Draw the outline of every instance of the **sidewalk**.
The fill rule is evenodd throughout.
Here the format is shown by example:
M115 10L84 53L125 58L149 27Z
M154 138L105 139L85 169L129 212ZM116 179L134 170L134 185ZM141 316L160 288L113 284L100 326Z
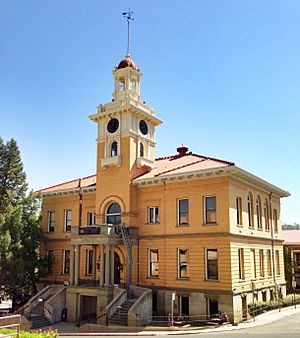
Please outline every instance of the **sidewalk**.
M57 323L52 325L51 327L58 330L60 337L77 336L87 337L110 336L145 336L168 335L192 334L199 333L220 332L237 330L250 328L268 324L278 320L282 318L287 317L300 312L300 305L295 310L294 305L290 307L282 308L280 313L278 309L267 312L256 317L255 320L252 319L246 322L241 323L237 325L232 325L230 324L213 328L197 329L173 330L166 331L154 330L145 330L138 332L115 332L79 333L75 333L75 327L73 323L63 322ZM42 328L45 330L48 328Z

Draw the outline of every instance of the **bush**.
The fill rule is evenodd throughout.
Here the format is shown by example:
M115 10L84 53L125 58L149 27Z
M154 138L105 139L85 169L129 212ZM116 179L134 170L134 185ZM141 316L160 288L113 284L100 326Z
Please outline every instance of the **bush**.
M28 332L26 331L20 331L20 338L54 338L58 337L58 335L57 330L50 329L47 331L41 331L43 330L35 331ZM14 330L6 329L0 329L0 333L3 334L10 334L17 331Z

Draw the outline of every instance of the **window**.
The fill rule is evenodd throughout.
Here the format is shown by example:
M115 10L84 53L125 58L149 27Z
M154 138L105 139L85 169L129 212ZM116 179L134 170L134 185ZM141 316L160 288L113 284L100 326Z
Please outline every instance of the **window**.
M252 249L250 250L251 254L251 278L254 279L256 278L256 264L255 249Z
M189 277L188 266L188 249L179 249L177 250L178 256L178 278L187 278Z
M63 250L63 274L69 274L70 272L70 250Z
M276 250L275 255L276 253L276 274L279 275L280 275L280 257L279 250Z
M296 252L292 253L294 254L294 262L297 268L300 268L300 252Z
M264 214L265 226L265 230L268 231L270 230L269 223L269 212L268 203L267 199L265 199L264 206Z
M216 249L207 249L206 252L206 279L211 280L218 280L218 250Z
M123 77L121 78L119 78L118 85L118 91L120 92L124 90L125 88L125 78Z
M92 212L88 212L87 215L87 225L95 225L96 223L96 214Z
M47 254L46 254L48 262L46 270L48 274L51 274L53 272L52 267L54 259L54 251L52 250L47 250Z
M64 217L64 231L71 231L72 221L72 210L65 210Z
M51 211L49 211L48 214L48 232L54 232L55 230L55 212Z
M179 200L178 201L178 225L188 225L189 223L189 200L187 199L181 199Z
M143 143L140 143L140 157L144 157L144 147Z
M267 250L267 258L268 272L268 276L272 276L272 269L271 254L271 250Z
M278 231L278 216L277 211L275 208L273 211L273 216L274 228L274 232L277 233Z
M242 201L241 197L236 197L236 219L237 225L242 225Z
M205 224L215 224L216 222L216 196L208 196L210 197L205 197Z
M247 198L248 214L248 223L249 227L253 227L254 226L253 221L253 200L252 195L253 194L249 193Z
M106 223L108 224L112 224L116 225L121 223L121 209L119 204L115 202L113 203L112 203L107 207L106 216Z
M260 276L263 277L264 277L264 253L263 249L261 249L259 250L260 264Z
M132 80L131 84L132 88L132 91L135 92L136 92L137 86L137 84L135 80Z
M261 210L261 200L259 196L256 199L256 210L257 224L257 228L261 230L262 230L262 222L261 215L262 217Z
M111 147L111 155L110 153L111 157L119 156L118 155L118 143L119 142L116 141L112 142Z
M149 252L149 277L159 277L159 253L158 249L150 249Z
M218 301L214 299L207 299L207 306L208 310L207 313L211 316L213 316L219 313L219 310Z
M93 271L93 250L87 249L86 252L86 274L88 275L92 275Z
M262 291L262 301L265 302L267 301L267 292L266 291Z
M159 223L159 209L156 205L155 207L148 207L148 223L151 224Z
M239 266L239 278L240 280L244 280L245 279L244 262L244 249L238 249Z

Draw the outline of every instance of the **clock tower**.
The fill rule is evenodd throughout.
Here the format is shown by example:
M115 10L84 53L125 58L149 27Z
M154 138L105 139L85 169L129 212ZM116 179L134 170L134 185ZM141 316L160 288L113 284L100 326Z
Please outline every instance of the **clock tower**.
M156 117L156 113L154 109L141 101L140 90L140 83L142 75L138 67L128 53L125 58L120 62L113 72L114 82L114 90L111 103L101 104L97 107L97 113L90 116L91 120L97 123L98 130L97 141L97 182L96 201L97 223L106 223L106 208L111 203L116 202L120 205L121 213L121 222L131 225L134 225L137 212L135 189L131 184L131 180L140 175L150 170L153 166L155 158L155 128L163 121Z

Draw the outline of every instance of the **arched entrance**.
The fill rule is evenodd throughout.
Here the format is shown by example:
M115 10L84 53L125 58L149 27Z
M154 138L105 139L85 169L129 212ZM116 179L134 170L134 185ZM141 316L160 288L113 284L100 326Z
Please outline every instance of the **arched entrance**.
M114 283L116 284L120 284L121 280L121 272L123 269L123 265L121 263L120 257L118 253L116 252L114 252Z

